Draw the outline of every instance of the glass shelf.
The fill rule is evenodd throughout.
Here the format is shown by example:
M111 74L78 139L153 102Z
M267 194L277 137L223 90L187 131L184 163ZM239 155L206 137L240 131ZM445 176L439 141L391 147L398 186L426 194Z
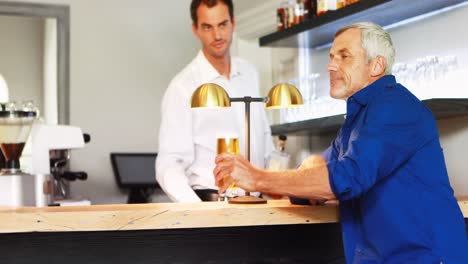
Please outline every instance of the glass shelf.
M336 133L344 122L344 114L343 114L307 120L284 124L276 125L271 126L272 134L275 135L284 134L307 135L316 135L330 133ZM425 104L433 113L436 119L468 115L468 99L435 98L437 99L422 100Z

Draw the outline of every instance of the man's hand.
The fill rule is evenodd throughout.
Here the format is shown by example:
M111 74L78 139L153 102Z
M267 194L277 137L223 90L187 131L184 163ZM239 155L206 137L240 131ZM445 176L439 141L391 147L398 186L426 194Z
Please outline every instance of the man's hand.
M247 191L255 191L255 176L258 171L255 167L251 165L249 161L248 161L240 155L234 155L227 153L222 153L217 156L215 160L216 166L213 172L215 179L215 183L219 189L219 193L223 193L227 189L232 182L237 186Z

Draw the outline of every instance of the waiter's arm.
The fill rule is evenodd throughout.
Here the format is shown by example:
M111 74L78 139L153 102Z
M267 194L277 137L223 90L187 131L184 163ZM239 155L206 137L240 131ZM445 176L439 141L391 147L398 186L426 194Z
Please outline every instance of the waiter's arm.
M188 98L184 100L183 95L182 87L171 84L167 90L162 101L161 112L162 117L159 134L159 151L156 163L156 178L161 187L173 202L194 202L201 201L192 189L188 182L186 174L186 170L194 160L194 147L193 142L191 113L188 104L182 102L189 102Z

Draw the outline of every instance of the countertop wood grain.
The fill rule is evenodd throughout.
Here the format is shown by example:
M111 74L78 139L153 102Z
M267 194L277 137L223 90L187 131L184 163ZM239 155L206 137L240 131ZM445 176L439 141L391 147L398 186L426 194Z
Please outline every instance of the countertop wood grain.
M337 205L309 206L293 205L287 200L269 200L267 204L253 205L238 205L221 202L133 204L79 206L73 207L48 207L40 208L30 207L12 208L0 207L0 233L47 232L101 231L140 230L223 227L300 224L335 223L339 221L338 209ZM465 218L468 218L468 197L458 197L459 203Z

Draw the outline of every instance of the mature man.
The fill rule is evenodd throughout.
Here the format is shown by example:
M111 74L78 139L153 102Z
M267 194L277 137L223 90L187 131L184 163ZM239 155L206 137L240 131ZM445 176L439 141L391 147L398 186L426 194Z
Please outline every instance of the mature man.
M252 65L243 60L231 57L229 51L235 26L235 20L233 14L233 4L231 0L193 0L190 7L193 33L200 40L202 48L194 60L179 73L171 82L164 96L161 109L162 117L159 136L159 152L156 164L156 177L162 188L173 201L180 202L194 202L202 200L216 200L218 192L212 174L216 152L216 137L237 135L239 138L242 153L244 144L244 104L233 104L231 108L221 109L190 109L190 98L195 89L205 83L215 83L225 88L231 97L260 96L257 72ZM262 167L266 156L273 148L270 129L267 121L265 112L261 104L252 105L252 115L255 119L251 127L251 153L253 164Z
M319 156L314 156L305 161L303 167L295 171L269 172L254 167L241 157L224 154L216 158L215 178L218 184L225 178L224 185L219 186L222 192L231 181L250 191L254 190L315 199L339 199L345 253L348 263L468 263L468 245L463 216L454 197L449 181L435 121L429 109L404 87L396 82L391 70L394 59L394 49L389 34L373 23L357 23L339 30L336 34L330 53L330 61L327 69L330 75L330 93L333 98L347 100L346 121L329 148Z

